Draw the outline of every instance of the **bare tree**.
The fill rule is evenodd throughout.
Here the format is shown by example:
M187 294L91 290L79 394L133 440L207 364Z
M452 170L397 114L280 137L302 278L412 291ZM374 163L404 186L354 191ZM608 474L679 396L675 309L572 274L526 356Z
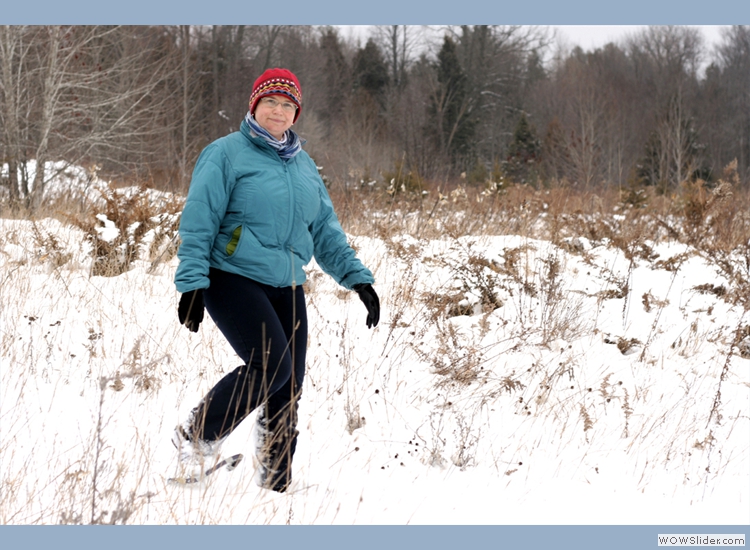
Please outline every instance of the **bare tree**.
M511 142L514 129L523 112L533 118L533 114L526 107L526 91L529 74L527 61L547 45L547 36L544 30L537 27L521 26L496 26L476 25L450 29L457 38L459 58L467 79L467 115L476 121L476 144L474 153L488 165L504 157Z
M18 176L20 165L25 159L22 151L21 122L29 109L24 110L24 101L28 87L26 75L20 68L26 65L32 42L26 38L25 30L21 27L3 26L0 30L0 90L2 94L2 108L0 114L2 125L2 138L3 153L2 158L7 159L8 167L8 181L11 204L17 204L20 198L20 192ZM28 182L24 181L23 186L28 190Z
M374 26L374 35L377 42L386 54L386 58L390 73L390 83L397 90L403 88L409 66L412 62L420 39L421 27L405 25Z
M718 61L721 72L721 83L724 93L725 121L722 128L726 145L724 157L720 159L722 167L734 158L738 159L738 171L746 182L750 179L750 26L733 26L724 33L723 40L718 49Z
M8 154L10 170L9 179L11 197L23 200L29 208L38 206L43 197L45 185L54 174L48 172L49 161L58 161L58 169L74 163L89 162L126 164L141 161L147 156L146 143L156 135L164 135L165 128L153 120L163 121L162 115L169 98L157 91L166 76L162 70L165 65L164 57L152 56L159 38L158 33L139 33L132 29L116 27L97 27L44 26L40 27L4 27L0 36L3 97L5 101L3 112L3 146ZM32 162L36 165L33 182L26 177ZM22 175L20 182L13 179L19 171Z
M568 143L568 149L572 162L576 179L583 187L590 187L599 174L601 129L605 114L605 107L596 85L581 71L577 71L572 74L573 80L572 85L575 91L568 95L571 111L576 123L571 131Z
M692 123L695 96L697 91L697 73L702 53L702 37L698 30L689 27L653 26L645 29L631 38L629 43L630 55L634 63L643 95L644 114L657 121L648 148L647 157L652 164L657 163L650 169L658 175L658 180L651 182L674 187L688 178L696 167L697 139Z

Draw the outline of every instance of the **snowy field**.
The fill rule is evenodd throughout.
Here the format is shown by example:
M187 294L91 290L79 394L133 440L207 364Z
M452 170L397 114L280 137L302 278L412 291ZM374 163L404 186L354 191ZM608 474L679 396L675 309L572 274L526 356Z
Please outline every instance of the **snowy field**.
M750 316L729 299L734 285L711 259L677 242L648 243L650 255L632 261L610 243L574 238L564 246L518 236L470 236L429 240L410 237L352 239L360 257L374 272L383 310L379 327L367 330L363 304L311 264L306 285L310 330L308 368L300 410L300 440L294 464L294 485L287 495L262 490L253 483L249 417L225 442L224 454L245 453L247 459L233 472L222 471L192 489L165 483L178 464L170 439L173 428L213 383L240 363L209 318L195 335L178 324L173 279L177 258L155 260L144 253L128 272L112 277L92 276L92 249L81 230L49 218L38 221L0 219L0 470L2 489L0 524L110 523L161 524L744 524L750 522Z

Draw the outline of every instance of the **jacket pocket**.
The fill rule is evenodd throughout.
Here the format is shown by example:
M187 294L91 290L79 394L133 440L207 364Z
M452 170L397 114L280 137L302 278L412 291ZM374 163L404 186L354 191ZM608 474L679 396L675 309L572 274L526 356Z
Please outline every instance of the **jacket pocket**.
M225 249L227 256L232 256L236 250L242 231L242 225L236 227L232 233L230 240L227 244Z

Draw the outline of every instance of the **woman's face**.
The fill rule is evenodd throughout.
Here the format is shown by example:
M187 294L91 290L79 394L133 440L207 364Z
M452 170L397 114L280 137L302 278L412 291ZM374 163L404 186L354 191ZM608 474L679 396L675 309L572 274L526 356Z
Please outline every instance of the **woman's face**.
M254 115L255 120L266 130L277 139L281 140L288 129L292 126L296 111L296 106L289 97L282 95L270 95L262 97L257 103Z

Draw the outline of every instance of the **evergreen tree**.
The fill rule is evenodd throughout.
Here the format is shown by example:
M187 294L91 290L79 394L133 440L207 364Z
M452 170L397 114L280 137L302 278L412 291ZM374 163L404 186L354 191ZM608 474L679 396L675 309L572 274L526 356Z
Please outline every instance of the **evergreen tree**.
M354 85L355 89L367 92L382 107L385 100L384 95L389 82L389 77L388 68L386 64L382 53L380 49L372 38L369 38L364 48L361 48L356 54L353 63L353 67Z
M320 40L320 48L325 60L325 96L324 103L325 109L321 113L321 117L329 126L329 131L333 128L329 125L340 119L350 86L350 70L342 51L338 35L334 29L329 27L324 32Z
M545 178L555 181L561 181L568 176L571 163L570 155L568 151L568 146L562 126L558 118L554 117L548 125L543 141L543 145L541 152L543 170Z
M454 164L460 160L468 157L470 152L476 123L471 116L470 102L467 91L467 80L460 63L457 53L455 43L446 35L435 67L438 86L437 92L433 97L431 108L431 114L436 117L436 123L442 151L450 156Z
M534 127L528 123L526 115L522 113L514 132L513 140L509 146L505 167L505 174L513 183L529 183L535 186L539 181L539 165L541 148Z
M545 80L547 76L539 54L535 49L527 56L524 78L524 89L527 93L539 82Z
M658 189L665 190L668 186L666 179L664 155L663 146L662 148L660 142L657 132L652 132L645 144L643 155L635 167L636 183L640 185L657 187Z

